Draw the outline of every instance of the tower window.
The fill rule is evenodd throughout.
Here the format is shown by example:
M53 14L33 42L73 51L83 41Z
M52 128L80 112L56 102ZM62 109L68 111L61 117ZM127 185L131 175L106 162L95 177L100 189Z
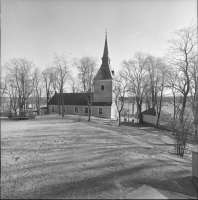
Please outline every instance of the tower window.
M104 85L101 85L101 90L104 90Z

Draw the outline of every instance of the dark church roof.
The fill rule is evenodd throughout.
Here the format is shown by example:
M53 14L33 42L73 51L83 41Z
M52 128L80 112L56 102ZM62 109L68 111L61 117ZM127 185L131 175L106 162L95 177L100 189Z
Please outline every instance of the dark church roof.
M64 97L64 105L82 105L86 106L87 104L87 102L86 93L63 93ZM58 105L58 96L61 94L59 93L55 93L53 97L50 99L49 104L50 105ZM112 102L94 102L93 101L92 106L111 106Z
M113 79L113 77L110 67L111 69L110 64L110 58L108 56L108 50L107 37L106 35L104 50L102 60L102 64L95 78L95 80Z
M156 116L156 112L154 108L150 108L150 109L143 111L142 114L149 115Z

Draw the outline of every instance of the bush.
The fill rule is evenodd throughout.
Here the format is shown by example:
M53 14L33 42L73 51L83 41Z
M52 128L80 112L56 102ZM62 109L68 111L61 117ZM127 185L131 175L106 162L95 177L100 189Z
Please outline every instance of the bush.
M182 156L182 157L184 156L187 144L189 142L189 138L192 136L193 132L193 123L186 118L185 118L182 123L181 123L179 119L173 119L169 120L168 125L170 129L173 133L174 137L175 147L176 154Z

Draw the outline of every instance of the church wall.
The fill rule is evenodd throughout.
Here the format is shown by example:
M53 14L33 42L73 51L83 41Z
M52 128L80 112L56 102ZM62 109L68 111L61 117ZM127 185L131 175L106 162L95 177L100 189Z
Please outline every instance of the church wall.
M66 114L74 114L85 115L89 115L85 113L84 108L88 106L76 105L67 105L65 106L66 110ZM78 107L78 113L74 113L76 112L74 111L75 107Z
M92 101L97 102L112 102L112 80L99 80L95 82L94 87L94 100ZM101 90L101 85L104 85L104 90Z
M68 114L77 114L77 113L74 112L74 110L75 106L78 107L78 114L80 114L87 115L89 115L85 113L84 108L85 107L87 106L83 106L79 105L81 106L78 105L65 105L65 113ZM58 105L54 105L54 112L52 112L52 105L49 105L49 112L50 114L55 113L59 113L59 109Z
M111 118L113 119L118 117L117 107L116 106L115 102L112 102L111 111Z
M60 112L59 111L58 105L53 105L54 107L54 112L52 112L52 105L49 105L49 113L51 114Z
M111 106L93 106L92 109L92 115L98 117L112 118L111 117ZM102 114L99 114L99 108L102 108Z
M92 116L108 118L115 118L115 114L116 110L115 106L92 106L91 110L91 114ZM84 107L87 107L85 106L77 106L79 110L79 112L77 113L74 112L74 109L75 105L67 105L65 106L66 110L65 114L78 115L76 114L88 116L88 114L84 112ZM57 113L55 114L59 113L59 110L58 105L54 105L54 112L52 112L52 105L49 105L49 112L50 114ZM99 114L99 108L102 108L102 114Z

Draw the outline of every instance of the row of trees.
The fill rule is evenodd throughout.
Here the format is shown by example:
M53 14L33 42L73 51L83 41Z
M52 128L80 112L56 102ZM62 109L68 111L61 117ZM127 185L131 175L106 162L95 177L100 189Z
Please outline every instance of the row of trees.
M128 60L124 60L121 64L121 70L115 78L116 87L113 87L114 98L119 115L119 123L126 96L131 96L135 97L138 110L139 121L142 121L141 111L143 102L146 102L146 108L155 108L157 115L157 124L158 126L163 106L167 105L166 95L171 96L172 100L168 103L173 105L173 119L179 119L180 125L185 121L184 118L189 117L187 111L190 106L194 121L195 127L195 132L197 135L198 113L197 97L198 93L198 68L197 64L198 59L197 50L197 33L196 26L191 24L189 27L175 31L173 40L169 41L170 45L168 52L163 58L159 58L140 52L135 53L132 59ZM21 110L25 108L25 102L29 96L34 96L38 112L40 109L41 97L46 96L47 111L49 114L49 108L48 103L52 94L58 91L59 95L58 98L59 114L64 117L64 102L63 93L67 91L76 92L83 92L88 100L89 114L92 103L92 92L94 82L94 78L98 69L97 61L94 57L88 56L84 56L80 59L74 58L70 63L64 55L58 56L56 53L53 60L42 72L33 62L20 58L11 60L2 67L3 75L1 81L1 97L5 93L10 97L11 107L16 113L17 109ZM73 67L77 72L72 73ZM89 120L90 122L90 113Z
M120 114L124 106L125 96L135 96L138 112L139 122L142 121L141 111L143 102L146 102L146 107L155 109L157 116L157 121L156 126L160 126L162 122L167 128L173 132L174 137L176 154L184 156L188 142L198 143L198 60L197 41L198 39L196 26L191 25L189 27L178 30L174 32L174 39L169 41L170 45L167 54L163 58L159 58L140 52L135 53L133 58L127 61L126 60L122 62L122 69L116 78L117 85L114 91L116 103L119 114L119 126L120 124ZM163 118L163 122L160 120L163 106L169 106L172 105L173 115L169 114L167 118ZM121 101L117 101L118 98Z
M163 106L168 106L172 105L173 115L168 114L168 118L163 118L163 122L167 128L169 128L173 132L175 140L176 153L183 157L189 140L198 143L198 62L197 39L198 39L196 26L191 25L188 27L174 32L175 38L170 41L169 40L170 46L165 57L161 58L157 58L150 55L139 52L135 53L134 57L128 61L123 61L122 65L122 69L117 78L117 87L114 92L117 98L121 100L118 105L119 113L122 110L125 99L124 97L130 95L135 96L139 115L139 121L142 121L141 111L143 102L146 102L147 108L154 108L157 114L157 121L156 126L160 126L160 119Z
M42 97L46 97L47 113L49 113L49 106L48 104L50 99L55 92L59 92L58 98L59 114L64 117L64 100L63 93L67 91L76 93L77 92L84 92L86 97L88 98L89 108L91 107L91 103L92 101L90 93L92 91L93 83L93 79L97 71L97 63L95 57L85 56L79 59L75 58L69 63L67 59L64 54L59 56L55 53L53 61L48 64L46 68L42 71L31 61L24 58L12 59L3 66L1 72L1 97L7 95L10 99L10 109L14 111L17 115L17 110L21 111L21 110L25 109L27 99L32 96L35 100L36 107L39 115ZM77 72L72 71L72 68L76 68Z
M173 119L179 119L179 123L182 124L187 119L193 121L195 126L195 133L197 136L198 112L198 63L197 40L197 31L195 26L191 25L189 27L175 31L174 34L175 38L170 41L169 40L170 46L167 53L163 58L159 58L140 52L135 53L132 59L122 61L122 68L116 79L117 85L114 91L116 99L120 99L118 106L119 113L121 112L123 107L126 96L134 96L136 100L136 103L139 115L139 121L142 121L141 111L143 102L146 102L146 108L155 108L157 115L157 126L158 126L163 106L172 105L173 109Z

